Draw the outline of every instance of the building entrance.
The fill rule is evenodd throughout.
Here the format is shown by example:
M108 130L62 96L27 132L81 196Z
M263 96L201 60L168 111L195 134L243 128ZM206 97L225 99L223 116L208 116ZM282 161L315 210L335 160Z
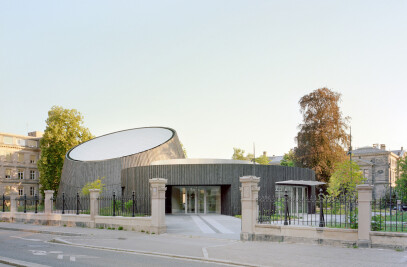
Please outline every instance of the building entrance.
M195 214L200 213L204 214L211 213L221 213L221 190L220 186L173 186L171 194L171 209L173 214L178 214L182 213L189 214Z

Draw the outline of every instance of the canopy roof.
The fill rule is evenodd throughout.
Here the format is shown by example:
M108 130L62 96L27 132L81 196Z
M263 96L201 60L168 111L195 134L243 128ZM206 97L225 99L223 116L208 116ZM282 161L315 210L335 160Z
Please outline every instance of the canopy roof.
M293 180L288 180L286 181L282 181L276 182L276 185L283 185L300 186L316 186L325 184L327 183L315 181Z

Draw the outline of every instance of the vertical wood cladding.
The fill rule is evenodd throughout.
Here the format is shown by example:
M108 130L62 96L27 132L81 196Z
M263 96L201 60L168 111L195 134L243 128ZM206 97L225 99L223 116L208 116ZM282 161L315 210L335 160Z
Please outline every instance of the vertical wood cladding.
M239 178L248 175L253 175L253 165L243 164L180 164L176 165L159 165L135 167L124 169L122 171L122 186L125 187L125 194L130 194L134 191L137 195L149 198L150 193L148 180L152 178L163 178L168 179L167 185L173 186L216 185L220 185L222 192L222 201L227 201L222 206L222 214L233 215L240 214L241 209L240 198L240 185ZM259 195L268 195L273 196L275 192L275 183L279 181L292 180L315 180L315 174L313 170L293 167L266 165L256 165L255 170L256 176L260 177L260 190ZM151 203L144 203L148 205Z
M152 161L185 158L179 139L175 131L173 137L167 142L149 150L139 153L119 158L97 161L81 161L73 160L68 157L65 157L58 194L60 196L64 192L66 196L73 196L77 194L86 183L91 182L99 178L105 177L103 181L105 185L105 190L103 194L107 194L111 195L114 191L119 195L121 191L121 176L122 170L130 167L150 165Z

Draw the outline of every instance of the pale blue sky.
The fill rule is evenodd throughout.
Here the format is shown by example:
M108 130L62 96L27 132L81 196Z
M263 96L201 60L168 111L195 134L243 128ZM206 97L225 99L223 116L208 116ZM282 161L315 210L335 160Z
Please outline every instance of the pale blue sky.
M269 155L281 155L293 147L298 125L301 121L298 102L301 97L315 89L325 86L344 95L341 107L344 115L352 117L353 145L358 147L382 142L392 149L407 147L406 99L407 93L407 0L379 1L180 1L2 1L0 7L0 131L26 135L27 130L44 130L48 110L54 105L78 109L84 116L86 125L95 136L119 130L147 126L165 126L175 128L190 157L231 158L234 146L252 151L252 142L256 143L256 152L267 151Z

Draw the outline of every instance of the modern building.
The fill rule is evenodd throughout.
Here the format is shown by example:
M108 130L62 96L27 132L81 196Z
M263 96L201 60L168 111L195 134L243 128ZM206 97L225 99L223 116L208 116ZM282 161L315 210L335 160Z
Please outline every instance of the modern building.
M105 177L103 181L106 185L105 194L111 194L115 191L118 196L131 196L134 191L137 198L143 202L136 205L145 210L150 204L150 195L149 178L167 178L166 207L166 213L218 213L230 215L240 214L240 188L239 177L247 175L255 175L261 177L260 184L260 195L275 196L275 182L289 180L306 180L315 181L315 175L314 171L307 169L279 166L261 165L254 165L250 162L246 161L211 159L185 159L182 148L176 133L173 129L161 127L147 127L127 130L106 135L93 139L71 149L66 156L61 179L59 194L71 195L76 193L88 182L94 181L98 178Z
M5 133L0 133L0 194L8 194L14 187L20 196L24 195L31 196L39 193L39 174L37 166L37 162L40 156L39 141L44 133L36 131L28 133L28 136Z
M374 186L373 193L373 198L380 198L390 193L391 187L395 187L395 183L400 174L398 168L397 160L404 158L406 155L405 151L402 146L400 150L386 150L386 146L383 144L374 144L372 147L368 146L359 148L352 151L353 159L360 167L361 171L362 171L367 183Z

